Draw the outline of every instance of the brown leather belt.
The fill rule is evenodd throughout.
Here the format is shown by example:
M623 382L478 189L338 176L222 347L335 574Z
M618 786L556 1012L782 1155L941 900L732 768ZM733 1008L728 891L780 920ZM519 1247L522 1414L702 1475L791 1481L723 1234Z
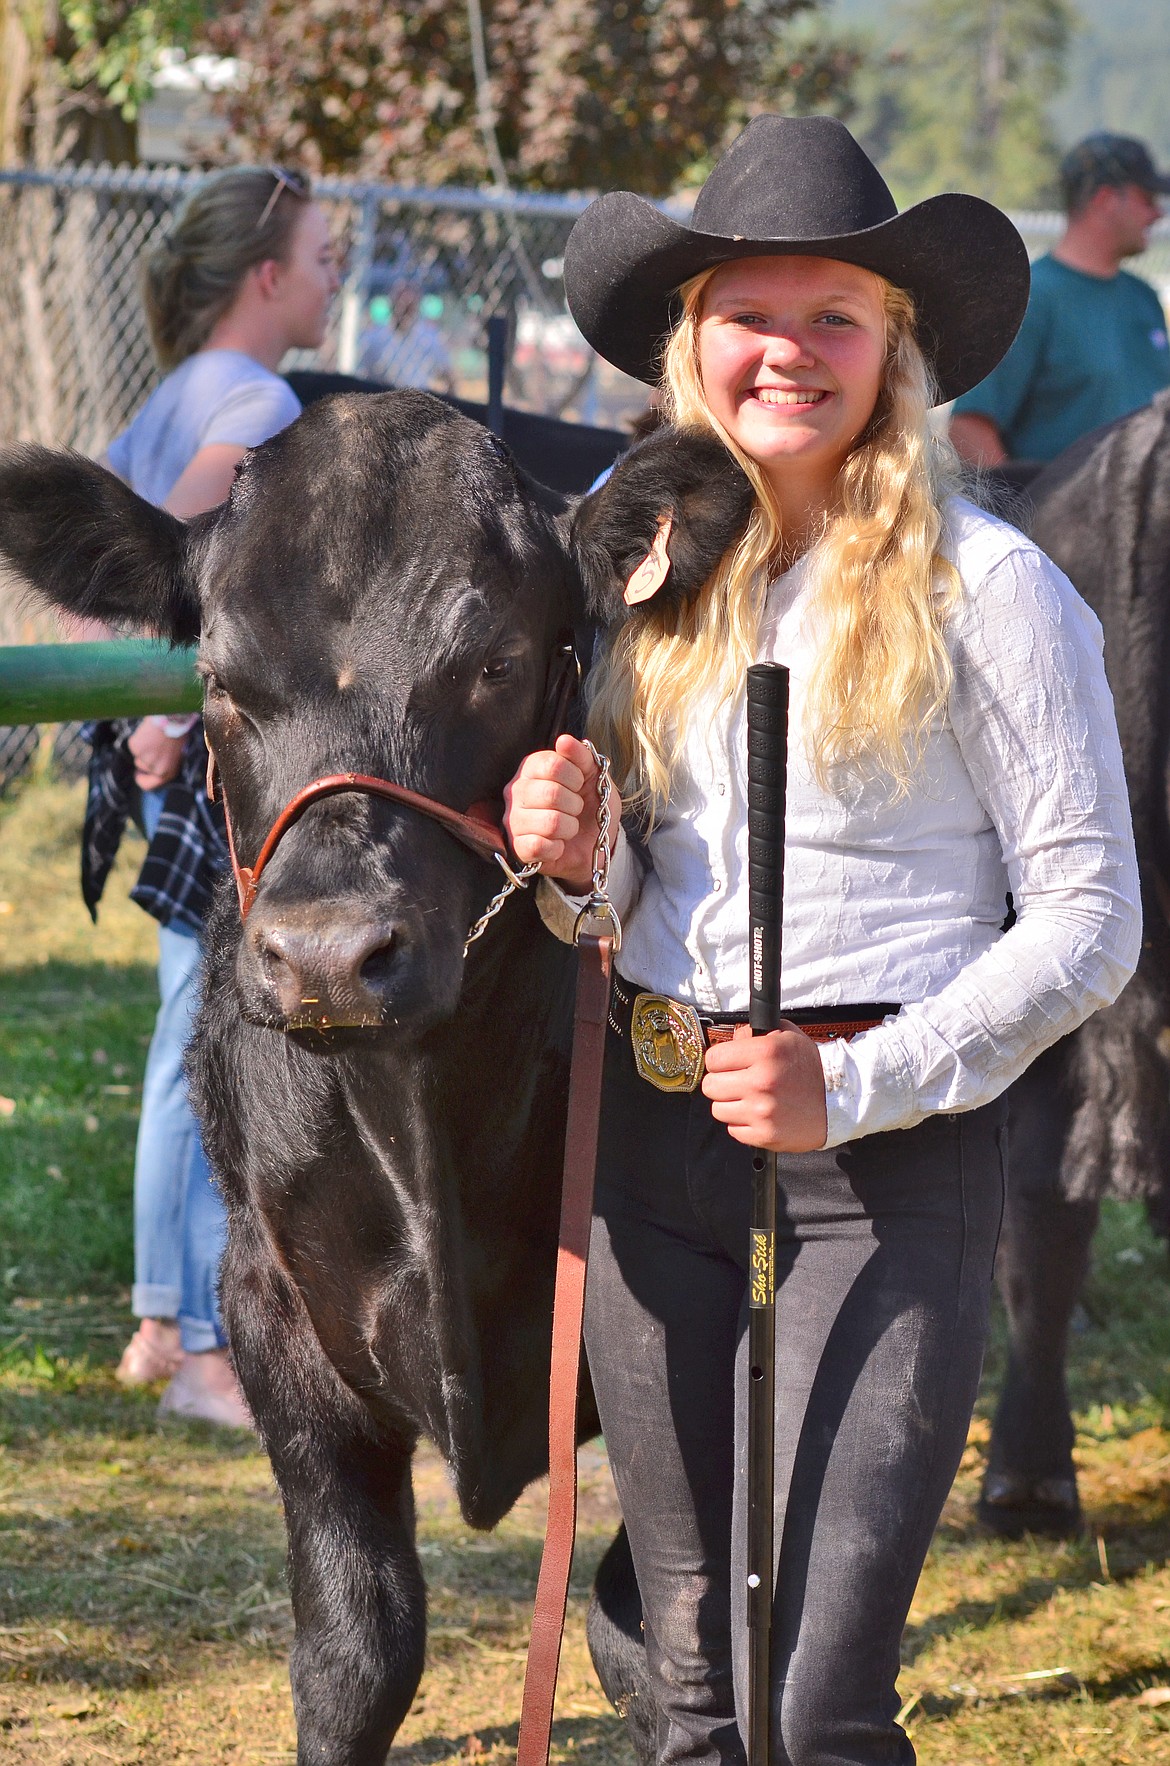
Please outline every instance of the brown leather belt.
M638 1075L660 1091L687 1093L698 1088L706 1047L732 1039L737 1028L747 1023L748 1013L704 1014L691 1005L638 989L614 973L608 1024L613 1032L630 1043ZM795 1008L784 1016L817 1043L848 1039L878 1025L901 1008L896 1004L882 1002L813 1008Z

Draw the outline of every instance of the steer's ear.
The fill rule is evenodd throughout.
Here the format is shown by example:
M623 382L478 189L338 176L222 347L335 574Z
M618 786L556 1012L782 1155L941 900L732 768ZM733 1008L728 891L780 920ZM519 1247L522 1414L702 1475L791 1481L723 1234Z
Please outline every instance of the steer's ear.
M49 602L74 614L145 626L176 642L189 642L198 637L200 621L198 600L189 555L199 523L187 524L140 498L112 472L78 455L29 446L0 454L0 562Z
M711 432L664 426L619 459L606 483L584 499L575 510L570 531L572 549L583 577L589 611L605 625L620 621L650 603L685 602L702 588L729 547L740 537L748 520L755 496L750 482L724 444Z

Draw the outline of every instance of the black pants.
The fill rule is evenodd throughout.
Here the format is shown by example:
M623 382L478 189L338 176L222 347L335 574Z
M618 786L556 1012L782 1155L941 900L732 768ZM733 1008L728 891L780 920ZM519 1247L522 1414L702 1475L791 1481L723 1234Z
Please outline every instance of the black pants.
M926 1552L961 1455L980 1373L1003 1192L1002 1109L994 1106L780 1162L777 1276L776 1586L773 1625L773 1760L781 1766L907 1766L915 1754L896 1717L900 1637ZM713 1121L704 1097L660 1094L635 1075L629 1044L610 1032L585 1337L604 1430L642 1595L661 1762L741 1762L747 1648L742 1581L745 1524L746 1261L751 1155Z

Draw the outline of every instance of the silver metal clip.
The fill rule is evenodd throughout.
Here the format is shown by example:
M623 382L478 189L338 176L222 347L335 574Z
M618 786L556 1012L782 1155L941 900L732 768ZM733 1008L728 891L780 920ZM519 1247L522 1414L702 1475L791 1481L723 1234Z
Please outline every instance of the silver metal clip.
M578 945L583 935L612 938L615 953L621 948L622 930L620 919L608 899L592 896L576 918L573 935L574 943Z

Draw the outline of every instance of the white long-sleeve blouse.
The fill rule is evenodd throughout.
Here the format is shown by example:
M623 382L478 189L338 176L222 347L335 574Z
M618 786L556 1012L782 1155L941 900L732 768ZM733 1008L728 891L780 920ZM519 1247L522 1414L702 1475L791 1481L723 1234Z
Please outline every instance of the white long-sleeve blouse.
M822 1046L830 1147L871 1132L909 1127L931 1113L967 1110L994 1099L1044 1049L1116 997L1135 967L1140 943L1139 887L1121 755L1098 621L1055 565L1019 532L959 498L947 508L948 547L963 588L946 634L955 676L944 714L935 719L907 794L897 797L886 778L844 774L825 790L813 775L806 747L806 693L818 642L813 561L804 560L772 585L761 626L758 658L786 662L791 672L790 751L785 856L782 1002L788 1008L887 1001L902 1008L868 1033ZM625 929L617 967L629 983L693 1003L701 1011L739 1011L748 1005L746 705L742 689L733 701L692 718L665 815L649 837L646 874L623 836L615 849L611 886ZM1018 917L1003 931L1009 889Z

